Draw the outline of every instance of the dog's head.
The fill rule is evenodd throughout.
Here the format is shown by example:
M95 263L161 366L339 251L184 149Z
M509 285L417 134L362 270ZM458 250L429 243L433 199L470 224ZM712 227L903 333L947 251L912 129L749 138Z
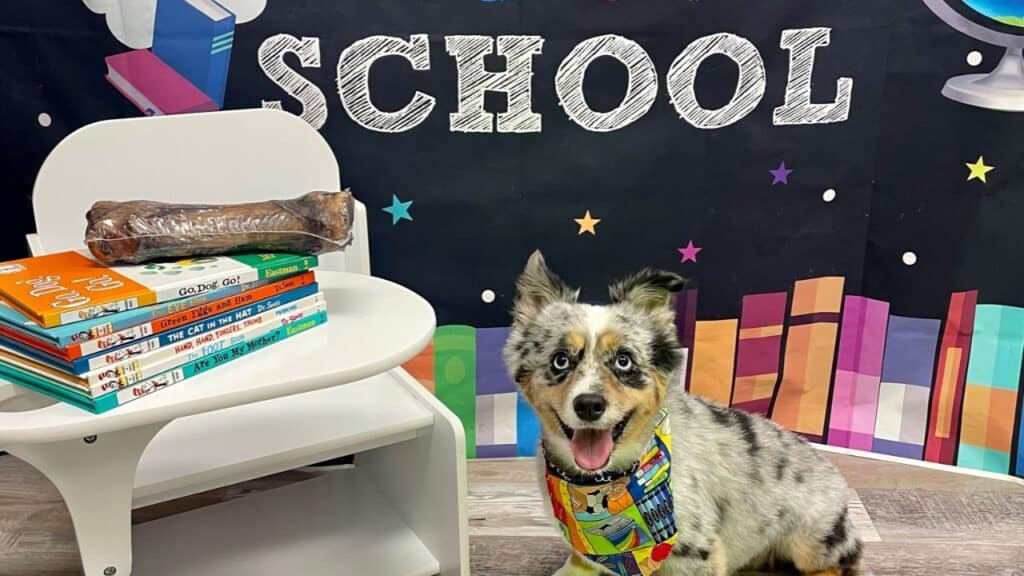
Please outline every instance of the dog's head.
M548 268L540 252L533 253L519 279L513 313L513 329L503 351L507 368L538 415L548 456L562 469L583 475L627 469L638 461L647 447L671 376L681 360L671 305L671 296L685 284L680 276L667 272L644 270L610 287L611 304L601 306L578 303L579 291L570 288Z

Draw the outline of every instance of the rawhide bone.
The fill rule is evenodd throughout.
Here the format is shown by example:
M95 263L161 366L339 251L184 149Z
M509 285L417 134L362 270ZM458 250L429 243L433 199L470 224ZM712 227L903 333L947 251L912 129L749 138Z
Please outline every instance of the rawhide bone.
M282 252L310 255L341 250L350 242L354 203L350 191L337 192L311 192L295 199L226 205L173 204L149 201L96 202L87 213L86 244L94 256L102 262L110 264L136 264L162 259L258 252Z

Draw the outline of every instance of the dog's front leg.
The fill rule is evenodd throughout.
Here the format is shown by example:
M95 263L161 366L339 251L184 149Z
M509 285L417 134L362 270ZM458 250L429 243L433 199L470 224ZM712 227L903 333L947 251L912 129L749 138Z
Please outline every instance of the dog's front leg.
M670 554L661 564L658 576L728 576L728 563L726 558L725 551L717 537L697 532L691 524L688 530L681 530Z
M605 576L611 574L595 564L581 557L574 551L561 568L555 572L553 576Z
M676 516L676 525L679 531L676 535L676 543L658 571L657 576L728 576L729 563L727 559L725 547L716 533L716 528L721 521L718 514L710 504L713 499L699 496L696 491L675 493L676 510L688 510L687 516Z

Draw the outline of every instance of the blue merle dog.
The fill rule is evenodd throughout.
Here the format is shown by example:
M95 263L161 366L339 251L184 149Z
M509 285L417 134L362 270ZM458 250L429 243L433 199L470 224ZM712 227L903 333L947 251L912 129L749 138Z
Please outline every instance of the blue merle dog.
M671 302L685 282L674 273L646 270L611 286L609 305L579 304L579 291L568 287L548 268L540 252L533 253L518 281L512 331L503 352L507 367L541 422L541 471L552 465L581 478L631 470L638 463L651 440L658 413L667 409L671 423L671 484L677 533L671 552L660 564L660 576L726 576L743 569L769 569L781 563L805 575L844 576L856 574L863 547L848 516L848 488L836 468L803 439L765 419L686 394L677 381L681 360ZM603 576L611 573L574 551L555 576Z

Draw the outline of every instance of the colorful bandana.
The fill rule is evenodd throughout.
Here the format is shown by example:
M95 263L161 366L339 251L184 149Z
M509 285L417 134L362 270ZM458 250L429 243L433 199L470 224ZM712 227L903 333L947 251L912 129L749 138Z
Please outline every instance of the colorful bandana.
M560 470L547 461L546 484L553 508L565 538L577 553L620 576L649 576L657 571L661 563L670 553L677 534L671 490L671 435L667 411L662 412L648 451L633 470L614 477L578 479Z

